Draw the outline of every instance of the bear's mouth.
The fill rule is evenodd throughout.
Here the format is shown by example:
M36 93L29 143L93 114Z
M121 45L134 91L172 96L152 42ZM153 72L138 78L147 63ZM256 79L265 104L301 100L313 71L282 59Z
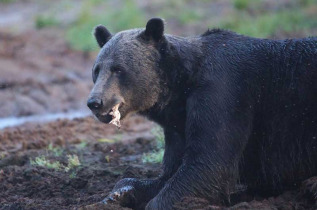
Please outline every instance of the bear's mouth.
M104 112L100 114L96 114L96 116L101 122L109 124L113 124L119 128L120 128L121 124L120 123L121 114L119 110L119 108L121 108L123 104L124 103L119 103L117 104L111 108L108 112Z

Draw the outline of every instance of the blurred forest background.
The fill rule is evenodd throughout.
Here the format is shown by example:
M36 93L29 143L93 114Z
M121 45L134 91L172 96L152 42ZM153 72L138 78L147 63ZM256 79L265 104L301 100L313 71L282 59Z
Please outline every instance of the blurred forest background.
M95 25L104 24L112 33L136 27L144 27L148 19L155 16L164 18L167 22L166 31L168 33L184 36L191 36L201 34L209 28L220 28L229 29L239 33L255 37L279 39L284 38L312 36L317 34L317 0L201 0L197 1L185 0L67 0L60 1L36 0L0 0L0 99L0 117L25 116L50 112L64 112L78 110L86 110L85 103L86 97L92 84L90 77L90 69L96 54L99 50L91 33Z
M26 0L0 0L4 8L9 4L16 4L15 10L2 13L1 24L6 27L9 26L17 31L17 26L10 24L15 24L13 20L24 19L20 24L19 29L35 28L40 29L51 27L62 29L65 33L65 38L75 50L92 51L97 50L95 42L90 36L92 28L96 25L101 23L105 25L113 32L124 30L137 27L143 27L148 19L152 17L161 17L165 19L167 23L167 32L185 36L203 33L208 28L218 27L232 30L242 34L258 37L282 38L289 37L301 37L316 34L317 22L317 0L311 0L203 0L194 1L190 0L119 0L75 0L54 1Z

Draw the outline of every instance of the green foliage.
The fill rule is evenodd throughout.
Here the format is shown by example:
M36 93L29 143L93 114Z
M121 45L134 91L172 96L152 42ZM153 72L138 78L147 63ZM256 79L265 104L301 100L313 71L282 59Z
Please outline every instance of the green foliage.
M227 1L219 5L219 11L225 11L218 13L214 8L217 1L203 0L199 1L187 0L180 0L170 1L166 0L158 1L153 1L144 4L134 0L84 0L79 3L80 9L78 10L70 1L65 1L54 3L50 11L36 17L35 22L37 28L41 28L53 26L67 26L65 38L73 49L84 51L98 51L99 48L92 34L92 30L96 25L103 24L113 33L132 28L145 27L146 22L149 17L157 16L166 19L167 24L166 28L168 33L178 33L178 35L190 35L205 31L208 27L212 28L217 27L230 29L239 33L259 37L283 37L294 34L304 36L315 34L317 20L315 16L317 7L317 0L291 0L287 2L252 0L237 0ZM68 12L75 15L67 21L62 20L55 14ZM0 0L0 2L9 2L17 0Z
M300 5L303 6L317 5L317 1L315 0L298 0Z
M241 10L247 9L249 5L249 3L252 1L248 0L234 0L234 1L233 3L235 8Z
M55 26L59 24L56 18L52 16L38 15L35 19L35 25L37 29L41 29L47 27Z
M162 128L158 127L156 127L152 130L152 134L155 136L156 146L156 150L153 152L143 154L142 158L142 162L145 163L158 163L162 162L164 153L164 134Z
M16 0L0 0L0 3L6 3L4 4L16 2Z
M49 152L53 153L54 156L57 157L61 156L63 154L64 150L60 147L54 147L52 143L50 143L47 148L47 152Z
M203 15L197 11L193 10L188 10L190 11L183 12L179 14L177 14L177 18L180 22L182 24L187 24L200 21L203 17Z
M8 154L6 151L2 151L1 153L0 151L0 160L4 159Z
M36 157L35 160L30 159L30 164L35 166L39 166L53 169L58 170L60 170L62 166L60 162L58 161L51 161L47 160L45 156L38 156L40 157Z
M105 143L111 143L109 144L114 143L120 141L121 141L123 136L122 133L117 133L119 134L115 134L111 136L108 138L102 138L97 140L98 142Z
M280 33L300 32L305 32L305 30L310 28L317 27L317 19L308 15L304 13L298 9L293 9L291 10L284 10L279 12L273 13L265 13L254 17L249 14L245 13L237 15L234 15L230 18L224 21L220 25L220 27L229 29L235 31L239 33L257 37L263 37L261 38L270 37Z
M116 140L105 138L100 138L102 139L98 139L97 141L103 143L114 143L115 141Z
M160 149L164 148L165 139L163 129L161 127L157 126L158 127L154 127L151 131L151 133L155 136L156 146L159 150Z
M99 49L93 36L91 36L91 32L96 25L103 24L113 33L130 28L144 27L146 19L145 19L143 11L138 8L134 2L129 0L125 0L118 3L117 8L114 6L109 6L105 8L112 8L99 14L92 11L96 6L92 3L88 2L83 5L81 13L78 18L76 22L73 26L69 28L67 32L66 37L68 41L74 49L86 51L91 51Z
M157 151L152 153L147 153L143 154L142 158L142 162L145 163L161 163L163 159L164 151L164 149L161 149Z
M39 166L53 169L58 170L63 170L66 172L70 172L70 177L74 175L76 175L76 168L77 168L82 165L81 164L77 155L67 155L67 164L66 166L62 164L58 161L51 161L47 159L44 155L36 157L33 161L33 159L30 159L30 164L34 166Z
M169 19L173 19L177 20L180 24L184 25L193 23L197 23L203 19L205 15L205 14L202 10L198 8L192 7L188 4L192 3L186 0L177 0L175 1L168 1L165 3L165 7L163 8L159 11L157 16L162 17ZM176 11L183 11L181 12L174 12Z
M67 166L64 168L66 172L70 171L72 169L79 167L81 164L77 155L67 155L68 161Z
M253 10L253 12L260 12L264 7L264 2L260 0L233 0L233 5L235 9L243 11L244 10Z

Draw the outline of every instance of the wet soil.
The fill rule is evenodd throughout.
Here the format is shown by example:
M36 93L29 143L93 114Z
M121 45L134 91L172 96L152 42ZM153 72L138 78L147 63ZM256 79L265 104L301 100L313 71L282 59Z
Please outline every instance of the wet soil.
M157 149L151 129L156 125L140 117L134 116L124 121L120 130L111 125L105 125L95 121L92 117L70 120L62 120L41 125L28 124L14 128L8 128L0 131L0 209L125 209L115 204L104 205L98 204L111 190L116 182L124 177L152 178L158 176L160 172L160 164L150 164L142 163L142 154ZM317 182L316 177L303 183L303 186L274 197L262 197L245 193L241 193L233 198L233 206L229 209L316 209L317 204L310 191ZM224 209L229 207L212 205L209 201L201 198L185 198L175 206L175 209ZM59 161L61 168L51 168L34 164L35 157L43 157L52 163ZM68 155L77 155L80 165L68 170L64 170L68 163Z
M0 153L0 209L61 209L76 208L101 201L109 192L117 181L124 177L137 177L150 178L158 176L160 168L158 164L143 164L141 158L144 153L155 149L154 137L150 131L154 124L139 117L133 117L124 124L119 131L114 126L104 125L89 117L84 119L66 120L60 120L56 122L40 125L29 124L14 128L3 129L0 133L1 144ZM57 161L63 166L67 166L67 155L77 155L81 165L67 172L62 168L50 168L32 163L37 157L44 157L52 163Z

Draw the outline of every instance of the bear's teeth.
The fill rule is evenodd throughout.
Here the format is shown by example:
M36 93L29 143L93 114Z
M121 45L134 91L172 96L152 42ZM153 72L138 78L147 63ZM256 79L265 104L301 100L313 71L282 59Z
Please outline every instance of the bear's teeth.
M100 115L102 116L106 116L108 114L105 112Z

